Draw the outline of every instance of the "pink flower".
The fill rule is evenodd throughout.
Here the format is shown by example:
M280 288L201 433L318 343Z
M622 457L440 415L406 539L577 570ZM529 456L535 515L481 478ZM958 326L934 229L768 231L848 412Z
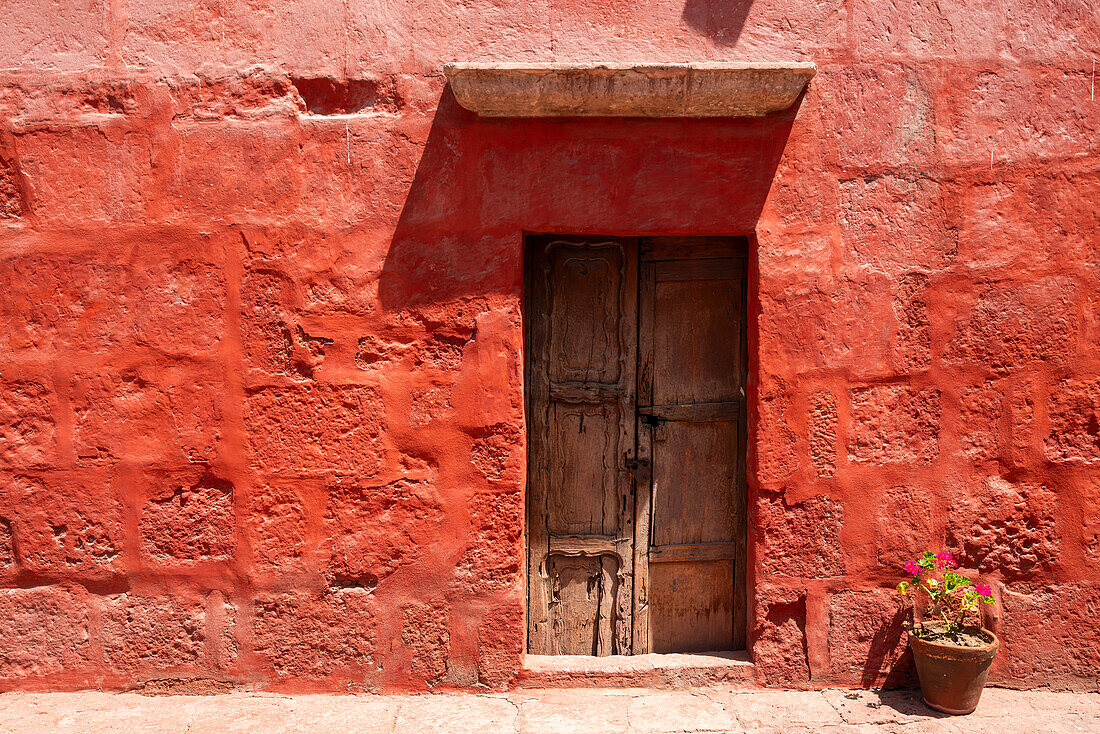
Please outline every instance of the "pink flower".
M921 567L917 563L913 562L907 562L905 565L905 570L910 574L915 576L921 574Z
M977 583L974 587L978 595L983 596L987 596L991 595L991 589L987 584Z
M943 551L938 553L936 557L938 562L940 566L945 567L949 565L954 565L953 556L951 552Z

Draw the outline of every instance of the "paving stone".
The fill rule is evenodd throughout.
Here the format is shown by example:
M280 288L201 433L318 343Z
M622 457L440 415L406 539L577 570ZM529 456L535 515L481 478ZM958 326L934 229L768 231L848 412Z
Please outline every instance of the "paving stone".
M670 692L652 692L629 699L628 718L632 734L667 734L679 732L730 732L735 725L735 718L718 702L703 695L685 691Z
M628 731L628 711L631 701L630 694L620 692L610 693L602 691L598 694L567 689L561 691L547 692L536 697L524 698L520 703L520 734L574 734L579 731L578 724L584 722L584 731L589 734L622 734Z
M815 726L845 723L838 712L819 691L769 691L739 692L727 694L723 699L726 709L740 722L749 727L769 726L780 722L788 726Z
M427 696L406 697L402 702L397 714L395 732L415 732L419 734L512 734L516 731L518 711L515 705L508 700L498 697L462 695L431 695Z

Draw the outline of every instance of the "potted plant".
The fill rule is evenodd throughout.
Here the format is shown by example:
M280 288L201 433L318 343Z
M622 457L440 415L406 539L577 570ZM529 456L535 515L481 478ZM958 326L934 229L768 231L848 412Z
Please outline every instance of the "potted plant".
M937 554L927 550L917 560L904 565L910 579L898 584L897 589L904 597L912 593L927 595L927 610L920 623L913 617L905 624L925 702L934 709L949 714L968 714L975 710L984 687L989 667L999 647L999 641L995 634L981 626L979 605L995 603L988 585L974 582L956 571L957 566L951 553L945 551Z

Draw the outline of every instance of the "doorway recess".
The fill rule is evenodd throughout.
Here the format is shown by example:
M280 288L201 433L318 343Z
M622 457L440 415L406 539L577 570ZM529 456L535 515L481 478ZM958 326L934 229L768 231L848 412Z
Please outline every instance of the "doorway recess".
M528 434L528 652L537 655L631 655L744 649L746 636L746 562L745 389L746 377L745 296L747 241L745 237L643 238L550 235L528 237L525 334Z

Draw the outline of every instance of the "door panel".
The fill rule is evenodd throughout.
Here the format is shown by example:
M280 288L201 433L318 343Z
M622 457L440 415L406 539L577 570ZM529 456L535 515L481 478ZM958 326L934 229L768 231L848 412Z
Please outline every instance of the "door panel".
M529 251L526 372L529 433L528 532L528 580L529 584L528 649L534 654L603 654L630 653L633 537L633 486L627 463L634 455L635 390L636 244L611 238L533 237Z
M740 519L735 511L738 490L738 463L735 451L739 443L739 423L732 421L670 421L659 424L654 432L652 482L652 544L659 547L668 545L733 542L736 538Z
M619 381L622 345L619 336L622 302L623 251L617 246L597 246L580 248L560 243L549 250L547 268L549 303L549 379L554 382L578 381L610 384Z
M736 649L745 645L745 442L744 239L732 238L625 238L544 236L529 238L525 322L527 415L529 434L528 515L528 649L531 653L596 655Z
M649 486L637 489L640 504L643 498L649 515L645 538L641 534L645 520L638 518L635 550L636 618L643 607L648 629L635 631L634 653L736 649L745 646L745 575L747 494L744 469L745 381L746 374L744 257L720 257L714 242L707 243L706 258L690 258L690 248L680 239L667 245L643 239L639 294L638 452L651 460ZM644 554L644 570L638 561Z
M549 426L550 472L547 525L551 535L616 535L621 523L620 468L618 458L620 415L615 403L570 403L551 401Z
M653 342L653 405L668 405L740 401L743 396L741 331L742 277L740 260L699 260L655 263Z
M650 563L650 625L651 653L721 651L734 649L732 618L733 610L734 560L720 560L708 562Z

